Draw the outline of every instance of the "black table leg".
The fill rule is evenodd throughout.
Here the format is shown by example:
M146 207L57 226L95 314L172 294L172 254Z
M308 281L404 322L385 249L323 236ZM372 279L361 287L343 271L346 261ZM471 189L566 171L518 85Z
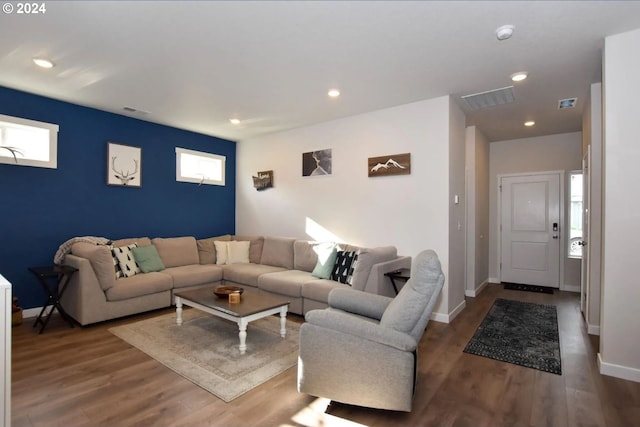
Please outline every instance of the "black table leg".
M77 269L66 266L53 266L51 267L35 267L29 269L37 276L42 287L47 295L47 298L33 326L41 325L39 335L43 332L51 317L55 309L60 315L73 329L74 325L74 321L64 310L61 305L60 300L71 278ZM50 285L47 279L55 279L55 284ZM48 307L51 307L51 309L44 319L43 317Z

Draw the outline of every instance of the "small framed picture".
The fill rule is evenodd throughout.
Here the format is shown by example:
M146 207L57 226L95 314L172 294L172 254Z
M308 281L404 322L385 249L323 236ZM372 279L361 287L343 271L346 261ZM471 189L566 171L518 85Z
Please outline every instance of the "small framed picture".
M107 146L107 185L131 187L136 188L141 187L141 148L109 142Z
M302 156L302 176L306 177L309 176L324 176L332 174L332 149L324 149L311 152L303 153Z
M375 157L368 158L368 177L374 177L396 175L405 175L411 173L411 162L410 153L403 153L401 154L397 154Z

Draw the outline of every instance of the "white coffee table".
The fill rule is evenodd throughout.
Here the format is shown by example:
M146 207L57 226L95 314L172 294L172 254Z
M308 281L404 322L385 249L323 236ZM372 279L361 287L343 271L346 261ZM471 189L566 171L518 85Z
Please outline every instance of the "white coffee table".
M237 323L239 328L239 349L241 354L245 354L246 350L247 326L249 322L280 313L280 334L283 339L286 335L286 317L290 301L271 295L261 294L256 291L246 291L242 294L240 303L229 303L228 298L220 298L213 294L213 288L204 288L195 290L175 292L176 314L176 324L181 325L183 321L182 316L183 304L205 312Z

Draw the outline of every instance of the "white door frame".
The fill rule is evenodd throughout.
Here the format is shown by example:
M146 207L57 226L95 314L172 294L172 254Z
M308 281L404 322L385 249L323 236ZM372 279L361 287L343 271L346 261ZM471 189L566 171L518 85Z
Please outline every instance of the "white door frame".
M589 304L590 294L590 255L589 234L591 219L590 183L591 167L591 145L589 144L583 158L583 223L583 232L582 239L583 243L581 265L581 309L584 316L588 323L590 312ZM586 247L584 244L586 241Z
M502 273L500 265L502 259L501 230L502 209L501 204L502 195L500 187L503 178L542 175L559 175L560 186L559 190L560 204L560 224L561 230L559 238L559 243L560 247L559 254L559 290L565 290L564 275L564 260L567 253L566 234L565 228L566 224L565 217L565 206L566 202L565 195L565 185L566 175L564 170L556 170L554 171L526 172L520 173L498 174L496 187L497 201L497 226L495 231L496 235L497 249L496 269L498 278L501 282L502 277Z

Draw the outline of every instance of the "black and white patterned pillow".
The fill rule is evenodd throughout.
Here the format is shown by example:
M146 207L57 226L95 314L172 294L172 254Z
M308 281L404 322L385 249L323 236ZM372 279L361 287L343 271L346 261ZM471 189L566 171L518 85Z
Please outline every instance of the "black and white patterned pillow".
M112 248L112 253L118 262L118 266L123 277L130 277L134 275L142 272L140 268L135 261L133 253L131 249L138 246L134 243L126 246L116 247ZM116 269L116 278L118 278L118 272Z
M338 251L335 263L331 275L331 280L338 281L338 282L351 285L354 268L358 256L358 252L354 251Z
M114 271L116 280L121 278L124 277L117 258L114 252L115 247L111 244L109 247L111 252L113 265L114 267Z

